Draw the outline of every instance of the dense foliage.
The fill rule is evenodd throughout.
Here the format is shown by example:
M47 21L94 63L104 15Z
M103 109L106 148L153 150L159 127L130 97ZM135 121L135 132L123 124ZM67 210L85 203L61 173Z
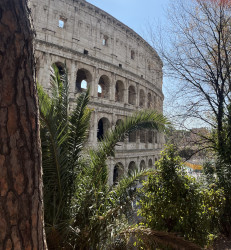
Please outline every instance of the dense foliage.
M162 153L162 157L156 165L158 170L154 175L149 176L148 180L144 184L140 201L140 213L145 219L146 226L156 230L163 230L169 232L175 232L188 239L198 243L203 246L218 232L219 220L224 204L224 195L221 189L208 187L204 186L186 173L180 158L174 146L168 146Z
M104 249L113 242L117 238L120 231L127 223L132 200L134 199L135 191L134 185L138 179L147 174L149 171L137 172L128 177L124 177L118 184L111 187L108 184L108 176L106 160L109 156L113 156L115 144L134 130L139 129L153 129L158 130L163 129L166 120L162 115L158 114L154 111L149 111L139 112L128 118L114 129L106 134L101 142L96 145L94 149L86 149L84 146L87 138L91 111L87 107L89 99L89 91L80 94L76 102L75 108L71 113L69 110L68 81L65 70L60 77L58 68L54 66L52 70L51 79L51 87L52 93L51 97L45 93L41 86L38 87L39 93L41 120L41 136L43 159L43 169L45 221L47 241L49 249Z

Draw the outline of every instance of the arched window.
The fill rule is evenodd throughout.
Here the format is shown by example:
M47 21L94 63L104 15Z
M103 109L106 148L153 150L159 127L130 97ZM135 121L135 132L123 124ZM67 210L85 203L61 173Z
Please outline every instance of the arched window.
M108 46L108 36L104 35L103 37L102 44L104 46Z
M109 98L109 91L110 83L109 78L105 75L104 75L100 77L98 84L98 97L105 98Z
M121 124L123 124L123 120L119 119L116 121L116 127L120 125ZM124 142L124 138L122 138L118 141L123 142Z
M134 161L132 161L129 163L128 170L128 175L130 175L134 172L135 172L137 168L136 169L136 165Z
M123 102L124 100L124 86L123 82L119 80L119 81L116 82L115 93L115 101L118 102Z
M147 135L148 139L148 143L153 143L153 131L149 130L148 133L148 137Z
M139 99L140 97L139 101L139 105L140 107L144 107L145 105L145 94L143 89L141 89L140 91L140 95Z
M153 98L153 105L156 110L157 106L156 96L156 94Z
M129 97L128 95L128 103L134 105L136 104L136 94L135 87L131 85L132 86L129 86L128 93Z
M128 138L130 143L131 142L136 142L136 131L131 131L133 132L130 132Z
M89 71L85 69L80 69L77 71L76 84L76 90L79 92L87 91L86 90L89 86L92 79L91 75Z
M151 93L148 93L148 99L147 106L148 108L152 108L153 106Z
M154 132L154 143L156 143L157 145L158 141L158 136L157 132Z
M65 74L65 65L63 63L59 62L56 62L51 66L55 65L58 69L59 73L61 77Z
M131 50L131 59L134 60L135 60L135 51L133 50Z
M146 169L146 165L144 160L143 159L140 163L140 171L145 170Z
M99 141L103 139L107 131L110 127L110 123L108 119L104 117L100 119L98 123L97 136L97 138Z
M116 164L113 171L113 184L115 184L120 180L124 173L124 167L122 163L120 162Z
M144 130L140 130L140 143L146 143L146 131Z
M152 159L149 159L148 164L148 168L152 168L153 166L153 164Z

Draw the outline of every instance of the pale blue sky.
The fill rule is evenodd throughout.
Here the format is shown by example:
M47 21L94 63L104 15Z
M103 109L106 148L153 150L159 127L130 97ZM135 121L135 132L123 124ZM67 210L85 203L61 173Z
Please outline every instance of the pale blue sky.
M142 35L143 31L150 20L151 23L154 19L157 21L165 22L165 16L164 11L169 5L171 0L88 0L88 2L102 9L110 14L131 28L139 34Z

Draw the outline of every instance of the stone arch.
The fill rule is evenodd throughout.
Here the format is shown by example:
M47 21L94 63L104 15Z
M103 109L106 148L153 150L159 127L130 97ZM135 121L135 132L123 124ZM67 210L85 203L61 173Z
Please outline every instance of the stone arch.
M136 142L136 131L133 131L129 133L128 137L128 141L131 142Z
M65 64L59 61L54 63L53 62L52 66L55 65L58 69L60 76L64 75L65 73Z
M135 51L133 50L131 50L131 59L134 60L135 60Z
M136 163L133 161L131 161L128 166L128 175L130 175L134 172L136 171L137 167L136 168Z
M153 106L151 93L149 91L148 96L147 107L150 108L154 107Z
M76 88L77 92L82 92L86 90L90 85L92 81L92 77L91 73L87 70L83 68L82 68L77 71L76 82Z
M99 80L98 83L98 97L104 98L108 99L109 97L110 81L108 76L104 75L102 75Z
M98 122L97 135L97 137L98 141L102 140L104 137L109 128L110 128L110 124L109 120L105 117L101 118Z
M116 126L121 125L119 124L123 124L123 120L122 119L118 119L116 122ZM121 137L120 142L124 142L124 138L122 138Z
M146 143L146 132L143 128L141 131L140 129L140 143Z
M154 132L154 143L157 144L158 142L158 136L157 132Z
M102 45L104 46L108 46L109 37L106 35L104 35L102 41Z
M153 167L153 163L152 159L149 159L148 164L148 168L152 168Z
M120 162L119 162L114 166L113 173L113 184L115 184L120 180L124 173L124 167L122 163Z
M143 89L140 90L139 102L139 106L141 107L145 107L145 94Z
M147 169L146 168L146 165L144 160L141 160L140 165L140 171L143 170Z
M116 83L115 90L115 101L119 102L123 102L124 100L124 83L122 81L118 80Z
M152 130L148 130L147 137L148 144L149 143L153 143L153 131Z
M134 105L136 104L136 91L134 86L132 85L130 85L128 89L128 103Z
M154 95L153 98L153 105L156 110L157 107L157 102L156 95Z

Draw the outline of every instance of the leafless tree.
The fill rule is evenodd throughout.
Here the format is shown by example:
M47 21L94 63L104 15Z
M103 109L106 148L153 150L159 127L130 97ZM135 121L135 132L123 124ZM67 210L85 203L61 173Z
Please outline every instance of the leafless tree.
M224 123L225 118L230 119L227 107L230 103L231 97L230 93L231 85L231 77L230 73L231 65L231 1L225 0L176 0L170 8L169 16L171 23L171 27L168 33L167 43L163 44L161 43L156 47L164 62L166 76L171 77L175 79L176 86L175 90L177 90L181 100L177 103L185 108L180 110L186 118L199 119L217 131L217 148L222 150L225 138L223 137Z

